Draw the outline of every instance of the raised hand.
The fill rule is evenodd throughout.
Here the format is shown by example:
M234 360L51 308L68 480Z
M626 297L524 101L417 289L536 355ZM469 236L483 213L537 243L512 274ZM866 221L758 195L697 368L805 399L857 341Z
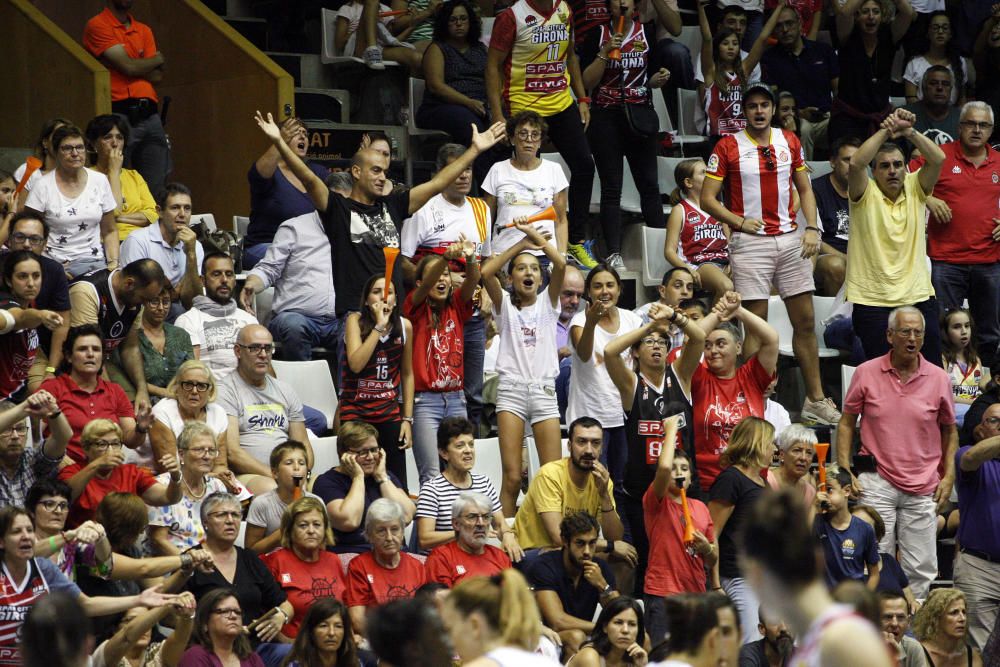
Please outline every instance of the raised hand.
M607 313L607 309L601 301L595 299L588 307L586 310L586 320L596 323L598 321Z
M346 452L340 458L340 465L344 473L353 478L364 477L364 472L360 465L358 464L356 455L352 453Z
M33 417L46 418L53 413L59 410L58 403L52 394L44 390L40 390L35 393L28 396L25 402L28 415Z
M501 122L496 122L483 133L479 132L475 124L471 124L472 134L471 146L475 147L480 152L484 152L501 140L506 136L505 124Z
M528 215L513 219L514 228L525 234L526 239L534 249L541 249L551 238L551 234L537 230L533 225L526 222Z
M159 460L160 465L163 470L171 475L171 477L175 477L175 473L177 473L176 477L179 477L180 469L177 455L173 454L167 454L162 457Z
M259 127L274 144L279 144L282 140L281 130L274 121L272 114L268 112L265 118L258 109L255 116L255 119Z
M153 421L152 409L147 401L138 401L135 412L135 416L136 426L148 431L151 426Z
M675 314L675 310L668 305L657 302L655 302L650 305L648 312L649 319L655 322L671 320Z

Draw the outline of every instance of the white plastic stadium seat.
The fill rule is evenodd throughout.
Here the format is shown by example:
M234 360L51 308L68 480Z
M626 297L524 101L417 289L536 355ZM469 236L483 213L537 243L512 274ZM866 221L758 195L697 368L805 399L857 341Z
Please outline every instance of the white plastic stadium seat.
M416 124L415 117L424 97L425 89L425 80L411 77L408 80L408 106L409 110L407 131L410 144L407 154L406 169L407 182L412 184L413 157L417 155L417 147L418 137L432 137L451 138L448 133L438 130L418 128Z
M642 277L643 285L647 287L657 286L662 283L663 276L670 267L664 256L664 248L666 240L666 229L643 226L642 231Z
M808 161L807 165L810 171L810 178L815 179L832 172L832 167L829 161Z
M846 364L841 366L842 397L841 405L843 405L855 372L857 368Z
M774 295L769 298L767 322L777 331L779 338L779 354L788 357L794 357L792 342L793 329L784 303L779 296ZM817 339L819 358L839 358L840 352L834 349L828 348L823 345L823 332L825 328L821 321L828 318L833 306L833 297L817 297L813 296L815 332Z
M250 222L249 216L233 216L233 229L236 235L237 239L242 239L246 236Z
M475 439L475 462L472 472L485 476L491 481L498 492L502 486L502 468L499 441L498 437Z
M274 295L274 288L270 287L256 294L254 300L254 304L255 314L259 323L266 326L270 320L272 315L272 303Z
M332 376L327 362L323 360L295 361L287 361L273 360L272 364L277 378L291 385L301 400L323 413L327 422L327 428L332 428L337 408L337 396Z
M337 436L332 436L312 439L311 442L314 454L314 462L312 479L314 480L317 476L326 472L339 464L339 456L337 452Z
M345 56L339 53L335 45L337 10L322 8L321 13L321 37L322 43L321 60L322 64L363 64L363 60L357 57ZM389 66L399 66L397 61L384 60L384 65Z
M205 228L210 231L215 231L217 227L214 216L215 214L208 213L204 214L191 214L191 225L195 225L200 223L205 225Z

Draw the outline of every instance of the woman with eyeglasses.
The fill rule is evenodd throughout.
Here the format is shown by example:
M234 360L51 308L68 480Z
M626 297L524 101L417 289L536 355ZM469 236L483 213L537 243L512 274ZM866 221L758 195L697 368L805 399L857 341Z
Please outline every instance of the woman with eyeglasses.
M73 279L92 270L117 268L119 261L119 241L114 212L118 205L107 176L87 167L87 145L83 132L75 126L66 125L53 132L51 142L56 164L54 169L39 180L28 196L25 207L45 217L51 226L51 235L45 254L62 263L68 276Z
M205 594L199 601L195 617L193 643L184 654L179 663L179 667L265 667L265 662L254 652L243 625L243 610L238 592L230 588L218 588Z
M201 544L205 537L205 531L200 519L200 507L204 498L214 493L227 492L231 483L240 491L236 495L242 501L250 498L250 494L229 471L227 482L211 474L220 451L216 434L209 425L196 421L186 422L177 440L178 459L180 463L182 496L179 502L171 505L149 508L149 520L148 539L151 552L163 555L178 555ZM169 483L170 472L164 472L155 479L162 484Z
M164 398L173 398L166 387L184 362L195 358L190 337L186 330L166 322L171 306L171 289L166 285L159 295L145 303L142 312L139 340L147 386L151 400L154 405Z
M70 580L74 580L77 563L110 573L112 561L112 548L103 527L95 521L86 521L75 529L64 531L72 494L67 483L46 477L35 483L28 492L24 506L34 522L36 541L35 556L48 557Z
M182 496L181 477L176 456L164 456L159 463L168 473L169 478L166 484L157 481L147 469L125 462L123 450L123 432L120 426L107 419L94 419L84 428L81 437L86 463L75 463L60 469L59 479L67 482L72 491L72 504L67 523L70 527L75 527L92 518L101 500L112 491L132 493L141 496L148 505L158 506L171 505L180 501Z
M942 10L932 12L928 15L926 33L920 37L921 45L917 55L913 56L906 65L903 75L905 95L909 105L923 99L922 83L926 72L931 66L938 65L946 67L951 71L953 84L950 93L950 105L961 106L972 91L969 76L969 60L961 55L959 46L953 38L952 22L948 13Z
M242 508L237 496L225 493L215 493L205 497L200 509L201 522L205 530L204 548L212 557L215 569L209 572L196 570L187 583L187 589L193 593L200 602L215 589L220 587L231 588L239 600L242 616L241 625L246 626L252 643L268 664L278 664L270 658L282 659L288 650L291 644L278 644L280 631L293 618L293 608L284 591L258 556L253 551L236 546L242 515ZM196 626L196 630L201 627L200 621Z
M89 422L98 418L111 420L120 426L122 433L121 440L128 449L135 449L144 443L152 421L152 414L147 407L136 413L122 388L117 384L104 379L101 374L104 359L103 346L103 334L97 325L87 324L70 328L63 346L62 375L44 381L40 388L49 392L54 396L73 430L73 436L67 446L66 454L76 463L85 464L87 459L80 441L82 432Z

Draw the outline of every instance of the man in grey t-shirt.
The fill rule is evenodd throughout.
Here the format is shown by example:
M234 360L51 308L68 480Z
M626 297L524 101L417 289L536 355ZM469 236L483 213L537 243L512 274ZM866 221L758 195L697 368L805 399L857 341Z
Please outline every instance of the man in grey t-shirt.
M275 485L269 466L269 456L274 447L289 439L303 442L307 449L307 460L310 469L314 460L311 446L305 425L302 401L289 385L272 377L268 373L274 348L273 339L269 331L259 324L250 324L240 330L234 349L237 360L236 372L230 374L219 383L217 401L228 415L227 450L230 468L239 475L241 480L255 495L273 489Z

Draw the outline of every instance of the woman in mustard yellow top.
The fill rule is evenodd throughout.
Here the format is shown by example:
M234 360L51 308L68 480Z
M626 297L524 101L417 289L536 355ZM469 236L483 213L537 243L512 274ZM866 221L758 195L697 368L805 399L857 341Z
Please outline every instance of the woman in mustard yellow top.
M98 115L89 122L85 132L93 157L92 168L108 177L118 206L114 212L119 234L119 241L123 242L133 230L155 223L158 219L155 201L145 181L138 171L123 168L123 156L128 139L129 128L122 117L112 114Z

